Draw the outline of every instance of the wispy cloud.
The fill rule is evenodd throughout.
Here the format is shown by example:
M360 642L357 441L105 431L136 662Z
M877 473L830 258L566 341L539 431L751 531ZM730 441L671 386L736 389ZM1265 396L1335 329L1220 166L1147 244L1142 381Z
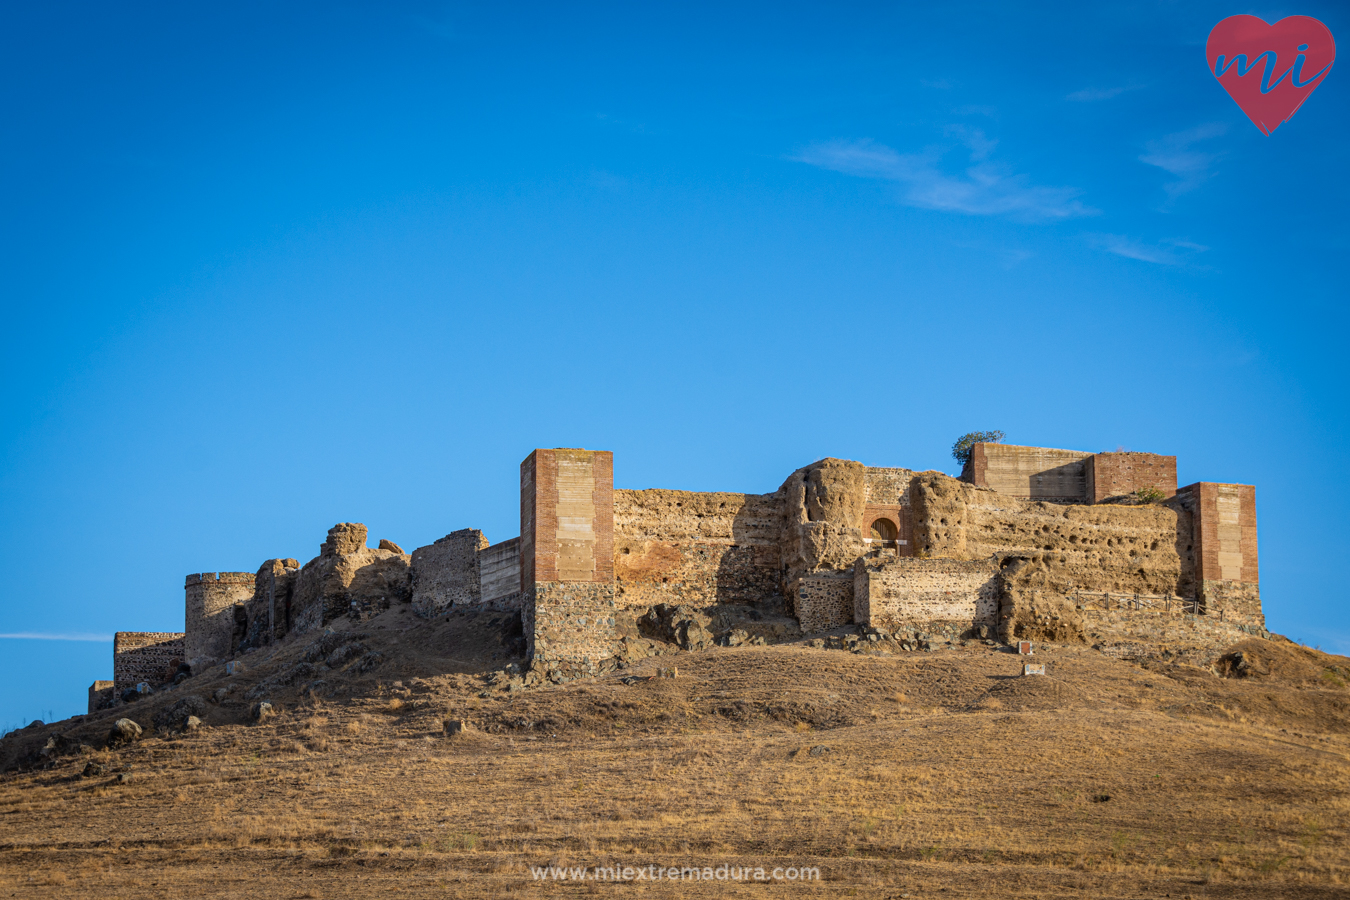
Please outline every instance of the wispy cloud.
M952 125L946 135L959 139L967 148L969 165L959 172L945 171L943 162L952 147L933 147L919 153L904 154L871 140L839 140L811 145L794 158L807 164L854 176L890 181L902 185L901 201L913 207L978 215L1003 215L1034 221L1058 220L1099 213L1075 199L1081 192L1075 188L1041 186L1030 183L1028 178L988 159L998 142L987 138L981 130Z
M1186 240L1170 239L1151 244L1123 235L1111 234L1092 234L1087 236L1093 246L1111 253L1132 259L1156 264L1176 266L1185 264L1197 254L1209 250L1206 246Z
M15 633L0 633L0 639L34 640L69 641L108 642L113 641L113 636L106 634L78 633L50 633L28 632L19 632Z
M1106 88L1088 88L1076 91L1067 95L1066 99L1076 102L1096 102L1111 99L1125 93L1139 89L1143 85L1129 85Z
M1227 125L1220 123L1210 123L1162 137L1147 144L1145 153L1138 157L1141 162L1162 169L1178 179L1163 186L1171 198L1194 189L1210 177L1212 164L1220 158L1223 154L1195 148L1197 144L1223 135L1227 130Z

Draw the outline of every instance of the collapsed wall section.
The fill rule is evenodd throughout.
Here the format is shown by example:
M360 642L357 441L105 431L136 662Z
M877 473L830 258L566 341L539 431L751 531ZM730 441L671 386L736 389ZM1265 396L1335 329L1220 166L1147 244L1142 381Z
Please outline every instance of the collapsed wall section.
M760 603L778 596L782 497L778 494L767 495L663 490L615 490L614 495L614 545L615 603L622 608L645 608L659 604L705 606L717 603Z
M173 678L176 673L178 665L184 661L185 643L185 633L158 633L116 632L114 638L114 692L118 694L143 682L158 685Z
M575 449L537 449L521 463L521 528L520 545L521 585L524 595L522 622L532 665L569 675L596 673L600 664L614 655L617 648L614 590L614 501L612 452Z
M232 654L236 625L235 605L246 603L254 597L255 575L250 572L219 572L187 575L185 585L185 618L184 651L188 663L194 670L215 660L226 659Z
M110 704L115 696L115 682L110 680L95 680L88 690L88 713L92 714Z
M375 549L365 546L369 531L363 523L339 523L330 529L317 557L307 562L296 576L292 603L294 632L303 633L315 630L341 615L360 620L378 614L396 602L408 602L411 591L411 558L399 546L388 540L381 540Z

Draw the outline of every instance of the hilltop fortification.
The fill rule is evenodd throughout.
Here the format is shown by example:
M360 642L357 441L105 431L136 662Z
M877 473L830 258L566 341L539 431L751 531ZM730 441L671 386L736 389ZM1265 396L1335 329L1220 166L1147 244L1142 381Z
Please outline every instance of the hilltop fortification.
M187 576L184 633L128 637L117 644L115 690L91 690L91 704L111 702L135 680L173 676L180 660L194 672L292 635L319 631L338 617L368 618L396 604L408 604L424 619L475 607L517 614L531 668L557 681L621 666L638 632L690 647L803 637L852 627L873 638L1084 641L1121 655L1136 645L1180 642L1216 646L1265 631L1259 589L1254 487L1202 482L1178 488L1175 457L1144 453L1100 453L976 443L961 477L826 458L793 472L770 494L615 489L612 453L577 449L536 449L520 464L520 535L493 545L478 529L463 528L409 554L388 539L369 549L364 524L336 524L309 563L283 557L265 561L255 573L206 573Z

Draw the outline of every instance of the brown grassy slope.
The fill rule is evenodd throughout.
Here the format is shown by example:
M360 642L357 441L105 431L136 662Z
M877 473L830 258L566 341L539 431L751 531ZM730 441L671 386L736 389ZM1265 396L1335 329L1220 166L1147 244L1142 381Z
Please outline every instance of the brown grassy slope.
M337 700L278 699L283 715L266 725L241 725L243 700L209 708L208 727L196 735L150 738L131 748L63 758L51 769L8 776L0 785L0 897L284 897L621 895L684 896L1339 897L1350 894L1350 691L1336 681L1350 661L1281 643L1249 641L1247 675L1228 679L1191 667L1121 663L1079 646L1038 649L1050 677L1019 678L1020 658L979 644L935 652L872 657L795 646L728 649L661 659L680 666L680 677L623 683L621 676L509 694L474 677L498 652L492 618L465 617L418 630L394 617L361 626L372 646L405 649L407 660L343 682ZM819 866L824 880L806 885L705 883L541 884L531 880L528 865L716 865ZM302 657L300 643L249 669L231 696ZM79 774L90 759L129 769L130 783ZM472 722L473 730L453 739L440 735L446 714ZM204 690L227 679L209 673L179 689ZM659 662L651 659L633 671L650 675Z

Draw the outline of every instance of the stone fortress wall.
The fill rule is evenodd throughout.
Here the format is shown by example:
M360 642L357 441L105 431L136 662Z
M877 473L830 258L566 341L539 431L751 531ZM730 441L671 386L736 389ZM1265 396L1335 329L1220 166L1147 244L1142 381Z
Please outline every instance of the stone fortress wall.
M341 616L365 618L403 601L427 619L460 609L518 610L532 662L559 671L594 674L619 650L620 620L656 607L770 608L796 617L804 634L855 625L888 630L996 633L1004 639L1091 640L1107 635L1264 632L1258 577L1254 487L1204 482L1177 488L1175 457L1141 453L1093 453L977 443L961 477L826 458L796 471L769 494L613 488L613 454L575 449L537 449L520 464L520 536L493 544L477 529L463 528L409 554L387 539L369 549L365 525L340 522L303 567L294 559L268 559L256 573L207 573L187 577L182 658L199 668L292 634L311 632ZM1096 608L1091 592L1105 592L1107 609ZM1113 595L1140 599L1109 608Z
M114 667L113 694L117 695L142 683L158 685L173 678L179 666L184 660L185 645L183 633L116 632L114 636ZM94 690L91 686L91 703ZM95 687L101 683L95 681Z

